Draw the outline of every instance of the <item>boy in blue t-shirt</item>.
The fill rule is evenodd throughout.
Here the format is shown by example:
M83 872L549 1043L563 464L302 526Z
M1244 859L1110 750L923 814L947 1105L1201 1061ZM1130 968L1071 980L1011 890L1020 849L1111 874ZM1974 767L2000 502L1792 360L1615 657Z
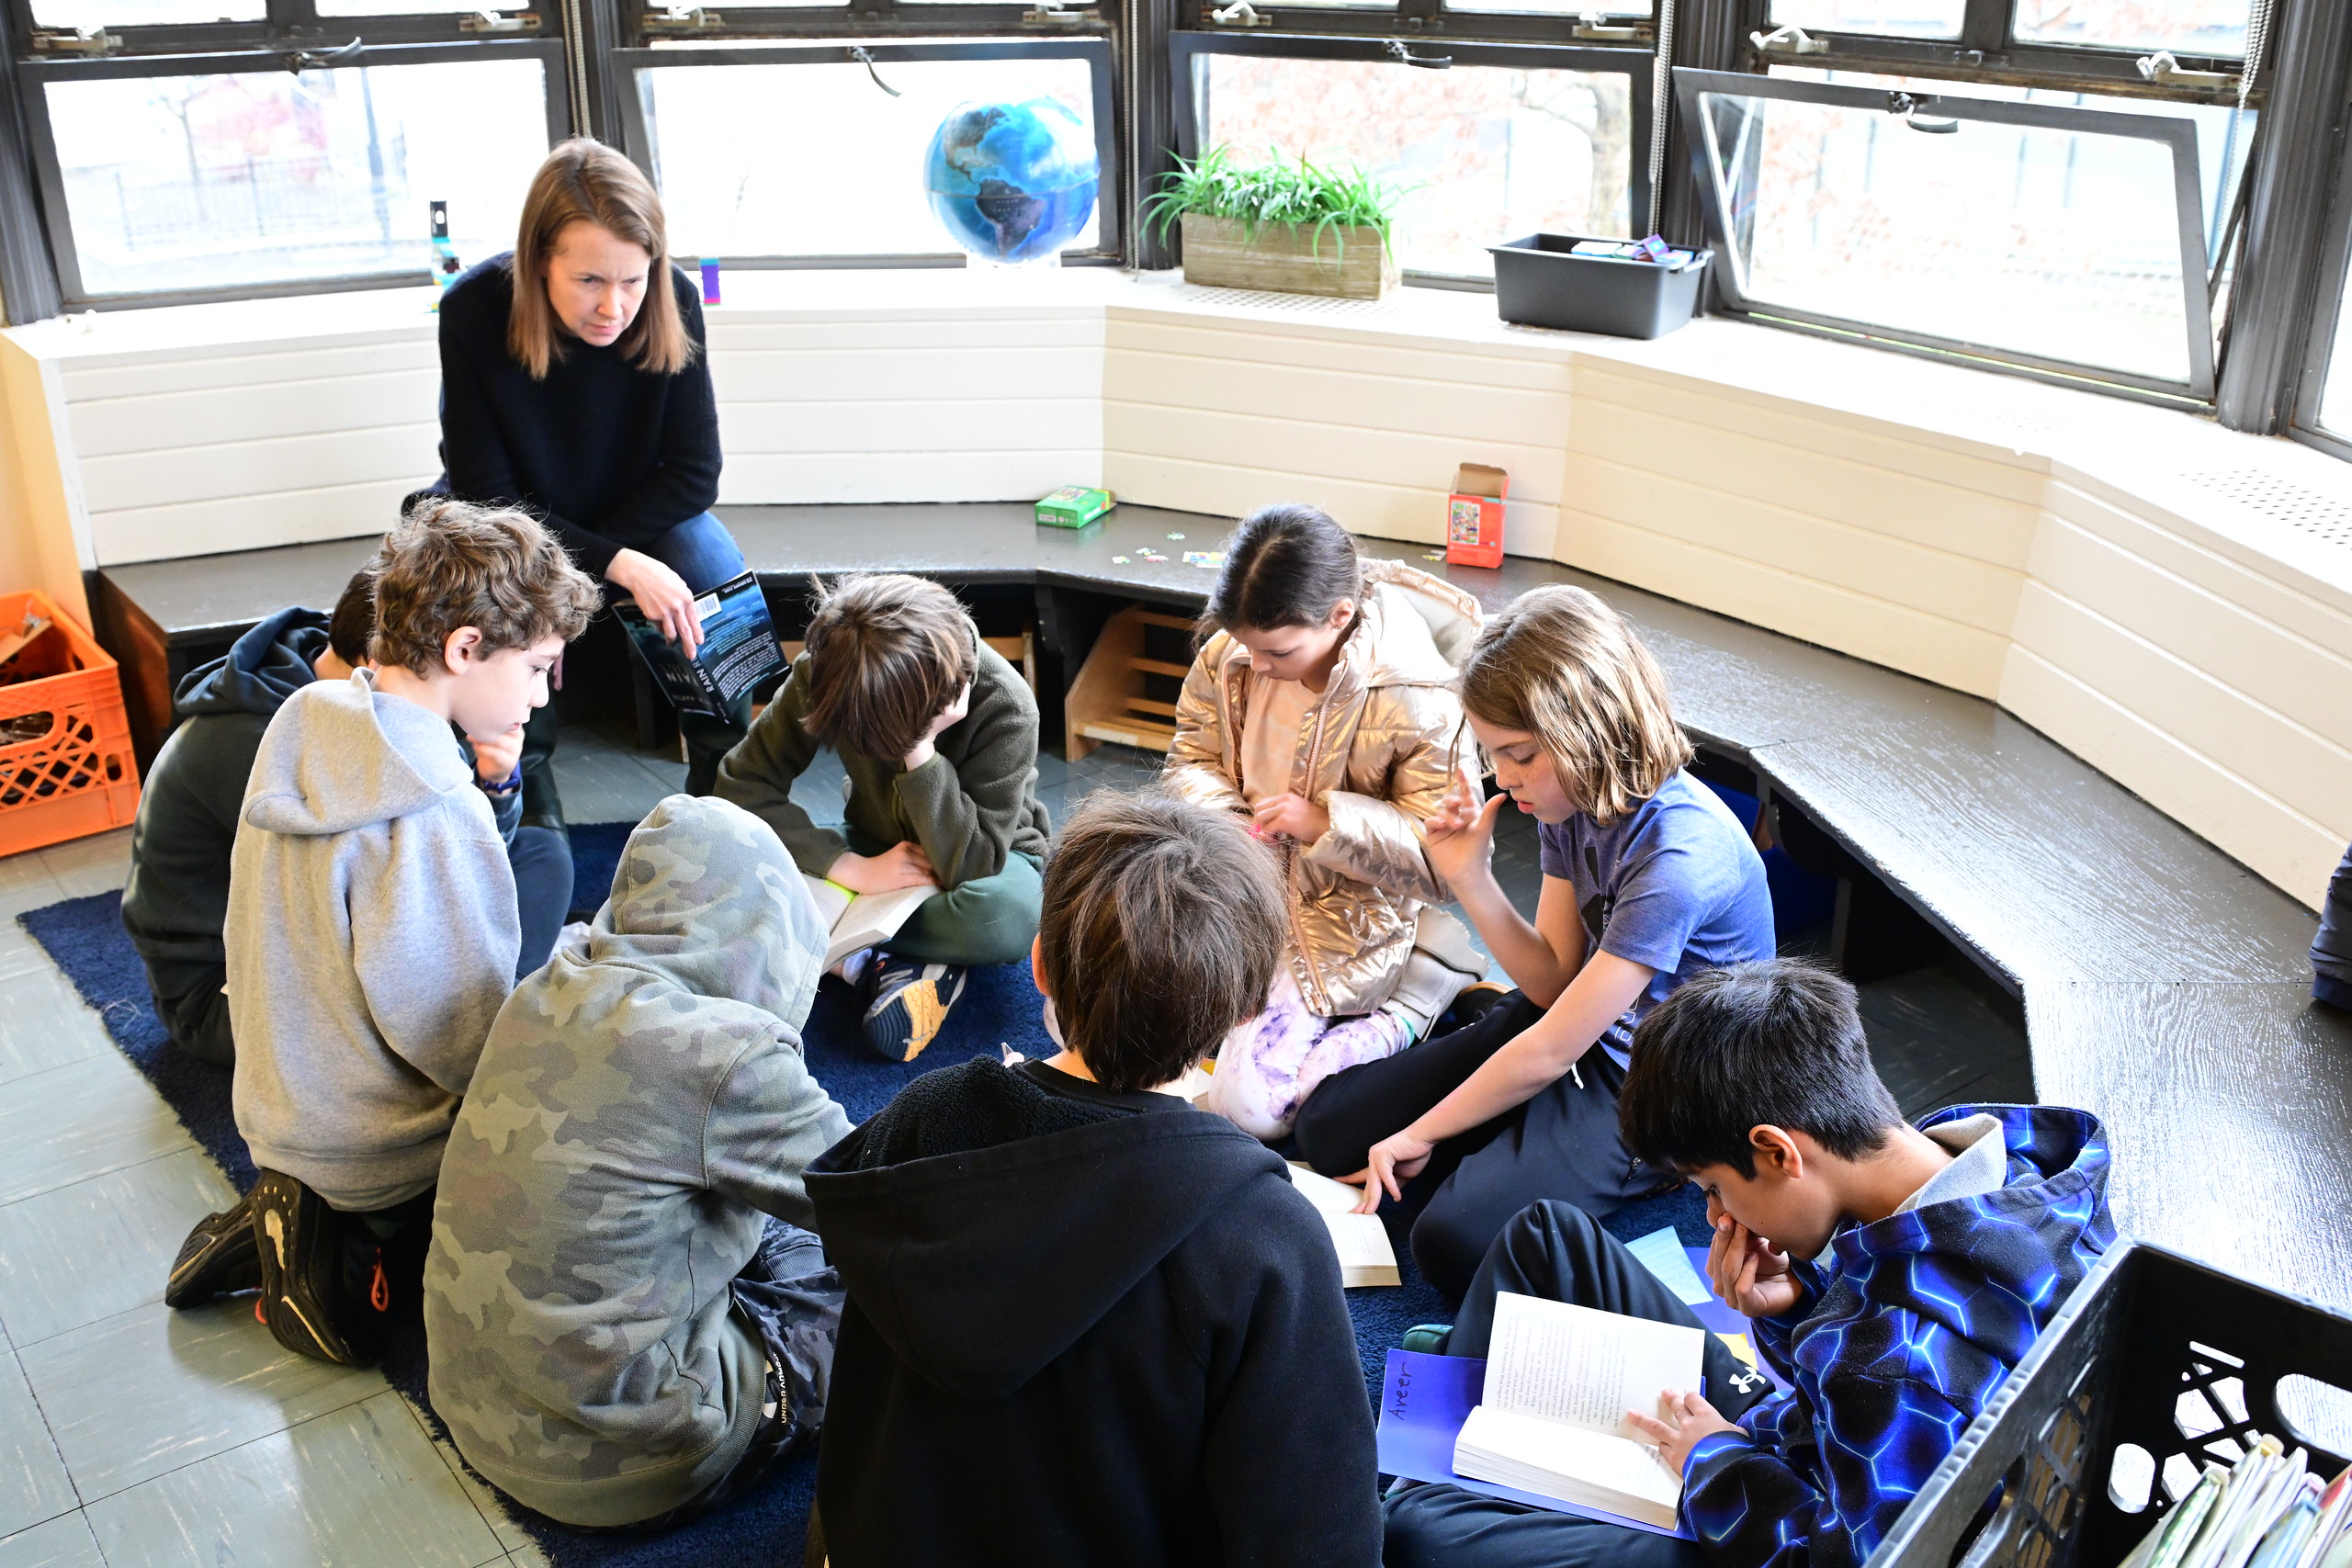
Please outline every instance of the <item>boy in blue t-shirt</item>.
M1952 1107L1907 1125L1871 1066L1851 986L1806 964L1777 961L1728 966L1690 981L1646 1018L1620 1102L1625 1138L1647 1160L1685 1172L1706 1191L1715 1233L1708 1265L1715 1293L1753 1320L1753 1340L1789 1389L1766 1396L1711 1337L1703 1391L1661 1391L1656 1409L1628 1413L1682 1478L1681 1520L1699 1544L1526 1507L1444 1484L1414 1487L1390 1501L1384 1559L1390 1568L1758 1568L1769 1562L1849 1568L1866 1560L2116 1235L2104 1198L2109 1157L2098 1122L2086 1112L2047 1106ZM1453 1355L1484 1355L1498 1291L1697 1326L1697 1319L1589 1217L1555 1202L1537 1202L1511 1222L1482 1264L1447 1346Z

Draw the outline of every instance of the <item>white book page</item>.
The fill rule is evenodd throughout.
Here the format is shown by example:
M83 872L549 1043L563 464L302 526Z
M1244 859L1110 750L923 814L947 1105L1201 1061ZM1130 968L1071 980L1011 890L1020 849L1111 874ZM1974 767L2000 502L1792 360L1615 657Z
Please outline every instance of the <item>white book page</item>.
M802 876L822 921L829 932L854 897L846 889L829 881L803 873Z
M1506 1411L1484 1404L1472 1411L1457 1439L1453 1464L1457 1474L1564 1500L1601 1506L1671 1529L1681 1488L1679 1479L1662 1461L1655 1449L1552 1420Z
M1358 1190L1320 1175L1295 1161L1288 1168L1295 1186L1320 1213L1329 1233L1347 1284L1396 1283L1396 1258L1379 1214L1359 1214L1352 1211L1361 1195ZM1364 1271L1376 1271L1376 1278L1363 1278Z
M1704 1333L1700 1329L1654 1322L1509 1292L1497 1293L1483 1402L1504 1412L1540 1416L1635 1441L1640 1435L1624 1417L1629 1409L1653 1413L1662 1390L1692 1391L1702 1387Z

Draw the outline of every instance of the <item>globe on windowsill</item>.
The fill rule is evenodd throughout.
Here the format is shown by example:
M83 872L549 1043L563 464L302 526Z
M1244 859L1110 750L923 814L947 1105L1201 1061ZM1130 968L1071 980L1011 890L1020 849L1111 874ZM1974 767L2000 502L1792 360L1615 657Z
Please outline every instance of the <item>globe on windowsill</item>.
M1051 261L1084 230L1096 202L1102 173L1094 140L1080 118L1057 100L1036 98L1016 104L963 103L949 113L933 137L925 157L925 183L931 205L956 245L982 261L1003 265Z

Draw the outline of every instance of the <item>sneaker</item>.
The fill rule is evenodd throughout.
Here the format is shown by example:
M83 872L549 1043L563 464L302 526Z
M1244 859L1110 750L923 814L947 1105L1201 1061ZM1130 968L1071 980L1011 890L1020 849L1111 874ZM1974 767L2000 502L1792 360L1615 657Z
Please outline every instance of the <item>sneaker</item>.
M202 1304L217 1295L255 1290L261 1283L261 1268L249 1200L242 1200L229 1211L207 1215L189 1233L172 1265L164 1299L169 1308L183 1310Z
M869 1001L864 1015L864 1030L868 1045L888 1060L911 1062L935 1037L966 985L967 971L963 966L925 963L879 952L868 967Z
M1430 1032L1430 1038L1458 1031L1476 1022L1510 994L1510 988L1497 982L1480 981L1465 988L1441 1017Z
M343 1365L364 1365L372 1358L347 1335L345 1304L346 1220L312 1190L288 1175L265 1170L249 1198L259 1261L261 1295L255 1312L281 1345L306 1356ZM379 1312L389 1305L388 1292L376 1292L382 1303L369 1303Z

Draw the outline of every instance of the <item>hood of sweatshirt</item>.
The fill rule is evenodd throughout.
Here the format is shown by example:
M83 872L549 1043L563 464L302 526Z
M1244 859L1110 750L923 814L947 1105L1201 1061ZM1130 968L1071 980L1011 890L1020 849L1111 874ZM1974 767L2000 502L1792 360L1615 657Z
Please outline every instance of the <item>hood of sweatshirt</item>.
M292 606L265 619L239 637L225 657L192 671L183 679L175 698L175 711L181 718L232 713L272 716L290 695L315 682L314 661L328 647L326 615Z
M1011 1396L1085 1334L1248 1182L1287 1177L1280 1158L1230 1122L1171 1100L1167 1108L1127 1112L1066 1099L985 1057L922 1077L808 1169L808 1190L827 1249L855 1303L894 1354L914 1372L955 1398L994 1402Z
M2110 1160L2098 1120L2086 1111L2053 1106L1955 1106L1924 1118L1917 1124L1923 1131L1981 1113L1997 1119L2009 1163L2007 1184L1987 1193L1937 1202L1841 1231L1833 1243L1838 1283L1824 1308L1840 1306L1848 1289L1876 1309L1897 1306L2013 1364L2093 1261L2115 1238L2104 1197Z
M393 819L427 808L453 792L472 788L472 770L445 720L414 703L376 692L372 671L362 670L346 682L314 682L285 698L257 753L244 797L243 821L254 829L298 836L329 835Z
M567 1019L582 1008L599 1018L647 979L665 981L688 997L746 1004L799 1031L811 1008L827 945L827 931L800 874L773 829L751 813L724 801L677 795L662 800L631 834L616 867L609 897L595 916L583 958L559 957L547 972L546 1007Z

